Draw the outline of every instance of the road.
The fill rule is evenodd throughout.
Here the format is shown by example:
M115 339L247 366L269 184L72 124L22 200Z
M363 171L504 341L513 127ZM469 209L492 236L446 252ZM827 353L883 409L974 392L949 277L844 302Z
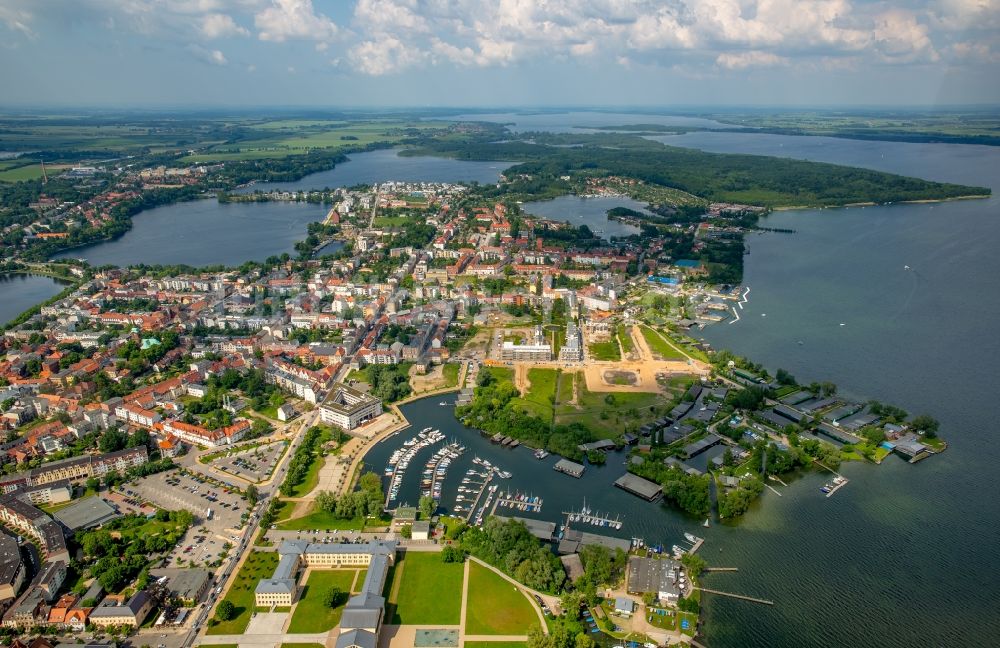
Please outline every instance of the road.
M303 438L303 431L316 424L319 419L319 410L317 409L286 425L286 433L295 423L299 426L290 443L289 449L281 459L270 480L259 487L259 501L252 511L247 530L243 537L239 546L235 548L227 562L223 572L216 580L217 587L221 587L222 594L217 596L214 589L209 592L208 599L199 612L183 639L182 646L190 646L200 641L205 629L205 623L217 601L224 597L229 587L231 577L243 560L253 542L259 528L261 512L266 510L272 498L277 496L278 486L282 483L287 472L290 459ZM201 466L196 460L189 468L195 465Z

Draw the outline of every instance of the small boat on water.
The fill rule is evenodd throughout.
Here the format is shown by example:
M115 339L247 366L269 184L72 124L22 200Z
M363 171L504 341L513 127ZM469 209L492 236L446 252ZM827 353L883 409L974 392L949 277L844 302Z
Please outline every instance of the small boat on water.
M437 404L440 406L446 406L449 404L446 402L442 401Z
M708 528L710 525L709 519L707 517L703 524L703 527Z
M826 493L830 493L832 489L832 487L828 484L826 484L820 488L821 492Z
M692 534L686 532L685 531L684 536L689 542L694 543L698 541L698 538Z

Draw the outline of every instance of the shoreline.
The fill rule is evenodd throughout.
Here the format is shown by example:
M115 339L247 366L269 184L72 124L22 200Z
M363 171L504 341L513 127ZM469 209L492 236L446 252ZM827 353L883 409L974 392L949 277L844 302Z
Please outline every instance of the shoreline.
M993 197L992 193L990 194L973 194L949 197L905 200L887 203L865 202L847 203L839 205L802 205L782 206L770 208L773 211L815 210L832 209L842 209L855 207L880 206L891 206L895 204L929 204L966 200L989 199Z

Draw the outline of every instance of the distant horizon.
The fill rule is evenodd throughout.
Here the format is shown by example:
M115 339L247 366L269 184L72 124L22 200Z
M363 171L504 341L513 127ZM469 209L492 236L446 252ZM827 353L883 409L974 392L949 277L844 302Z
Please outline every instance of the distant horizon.
M21 112L71 110L83 112L224 112L318 112L375 113L494 112L524 113L529 111L540 112L617 112L640 115L668 112L713 111L718 112L761 111L864 111L870 110L911 112L916 111L946 112L965 111L1000 111L1000 102L958 104L768 104L706 104L702 103L680 104L515 104L435 105L431 106L413 105L264 104L253 105L239 104L88 104L54 103L0 104L0 114Z

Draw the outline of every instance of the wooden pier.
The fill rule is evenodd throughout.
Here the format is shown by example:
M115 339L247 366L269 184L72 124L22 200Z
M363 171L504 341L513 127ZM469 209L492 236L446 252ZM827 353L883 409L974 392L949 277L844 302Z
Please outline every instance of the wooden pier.
M702 571L707 572L737 572L739 568L735 567L707 567Z
M483 494L486 492L493 477L494 472L490 471L487 475L470 507L469 511L465 516L466 522L470 524L475 515L479 502L482 498Z
M704 543L705 540L702 538L696 538L696 542L694 542L692 546L687 552L693 554L699 550Z
M719 591L702 587L695 587L693 588L706 593L714 594L747 601L767 605L774 605L773 601L732 593Z

